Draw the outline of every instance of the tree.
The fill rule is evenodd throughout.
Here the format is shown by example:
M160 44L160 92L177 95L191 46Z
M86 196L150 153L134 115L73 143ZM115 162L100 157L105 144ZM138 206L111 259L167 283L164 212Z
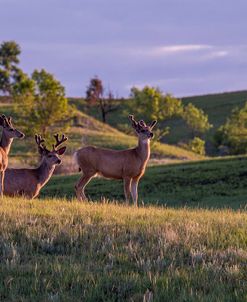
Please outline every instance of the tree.
M146 86L143 89L139 89L135 87L132 88L130 97L131 97L130 107L134 107L136 112L144 119L154 120L161 120L168 119L175 116L180 116L182 112L182 102L178 99L169 94L163 95L161 91L157 88Z
M184 109L182 115L183 118L187 124L192 130L194 134L202 134L209 130L212 126L209 122L208 120L208 116L203 112L203 110L196 107L191 103L189 103Z
M104 90L102 82L98 77L95 77L90 80L90 83L86 91L86 99L87 103L91 106L97 105L100 110L102 119L103 122L106 123L106 118L109 113L115 111L117 108L116 104L114 104L114 98L113 93L109 90L106 97L104 97Z
M223 146L227 146L231 154L243 154L247 152L247 101L243 108L239 109L238 107L233 110L230 117L227 119L226 123L221 126L216 132L214 137L217 147Z
M53 75L42 69L41 71L35 70L32 74L31 79L24 74L22 74L18 83L14 87L14 98L16 106L15 107L18 114L27 133L30 134L38 133L45 137L49 132L54 132L54 128L59 127L60 130L67 127L66 123L69 117L69 107L67 98L65 96L65 90L59 81L55 79Z
M204 133L213 126L208 122L208 117L202 110L197 108L191 104L184 106L181 100L178 99L169 94L164 94L157 88L146 86L142 89L134 87L131 90L130 100L129 105L129 110L134 110L137 115L141 118L149 120L155 119L159 121L158 125L160 126L155 131L155 139L160 140L164 136L169 133L169 127L162 128L163 121L173 118L180 118L184 119L187 124L193 131L193 136L198 135Z
M134 87L131 90L129 106L129 111L132 112L134 107L135 113L141 118L147 120L154 120L163 121L171 118L177 116L181 116L183 107L182 106L182 102L178 99L169 94L165 95L157 88L146 86L142 89ZM169 133L169 127L156 127L155 132L154 140L159 141L163 137ZM162 124L159 122L159 126Z
M1 91L5 94L11 95L13 90L13 86L16 82L18 79L19 74L23 72L20 70L22 69L18 68L19 60L18 56L20 55L21 51L20 46L14 41L6 41L8 42L3 42L0 46L0 91Z

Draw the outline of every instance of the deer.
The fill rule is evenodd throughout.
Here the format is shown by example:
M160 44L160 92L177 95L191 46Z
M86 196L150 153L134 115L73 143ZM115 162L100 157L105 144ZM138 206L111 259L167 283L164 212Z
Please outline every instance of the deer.
M0 117L0 125L3 129L2 131L2 135L0 143L0 196L3 197L4 188L4 184L5 172L7 168L8 164L8 160L9 154L14 137L15 138L24 138L25 136L23 133L15 128L14 127L12 123L12 118L10 117L6 117L3 113Z
M143 120L137 121L135 120L133 115L128 115L132 126L138 138L138 144L135 148L124 150L119 150L105 149L92 146L87 146L80 149L75 152L74 157L79 169L83 174L75 186L76 194L78 201L87 201L87 198L85 194L85 188L92 178L98 175L111 179L122 179L124 183L124 192L127 205L131 196L134 204L138 207L138 184L140 179L144 174L150 155L150 139L152 139L154 135L152 130L157 122L155 119L149 126Z
M36 134L35 139L41 159L38 167L30 169L26 168L16 169L7 169L5 175L5 183L4 181L5 189L4 194L11 197L20 196L25 197L29 199L33 199L39 195L40 191L50 179L57 165L61 164L60 156L63 155L66 149L66 146L59 148L58 147L65 142L68 138L63 134L60 139L58 134L54 135L56 142L53 146L52 150L48 150L45 145L45 140L41 136Z

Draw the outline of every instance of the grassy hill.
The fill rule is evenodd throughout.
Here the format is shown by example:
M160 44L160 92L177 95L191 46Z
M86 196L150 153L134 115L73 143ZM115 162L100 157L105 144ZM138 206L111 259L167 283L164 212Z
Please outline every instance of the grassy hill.
M108 116L109 125L101 123L99 114L96 108L86 109L88 115L79 110L78 113L80 127L72 127L67 135L70 137L69 152L70 153L83 144L92 144L109 148L122 149L131 147L136 144L136 138L132 135L128 135L118 130L129 129L129 123L127 117L127 113L126 100L117 100L119 107L117 111ZM226 119L230 114L233 108L237 106L241 107L247 99L247 91L234 92L188 97L182 99L185 104L191 102L203 110L209 115L209 120L214 126L207 135L207 140L210 141L215 131ZM175 146L178 142L185 141L190 137L190 132L182 120L173 119L164 124L170 125L170 134L165 137L165 142L169 144L156 144L153 148L153 154L159 157L164 157L177 160L186 159L193 160L202 158L193 153ZM13 163L16 164L16 155L22 162L26 163L29 151L33 154L36 149L32 139L23 141L16 141L13 145L11 155L15 157ZM13 115L13 107L9 99L0 98L0 111L8 115ZM84 99L75 98L70 98L70 102L80 110L86 110Z
M177 301L207 302L216 301L246 301L247 221L247 214L243 212L235 212L228 210L214 211L181 209L176 210L151 207L136 209L132 207L105 204L71 203L60 200L31 201L5 198L0 203L0 259L1 263L0 278L0 301L138 301Z
M72 126L66 134L69 138L68 147L64 162L68 165L73 165L71 155L81 146L90 144L101 147L117 149L123 149L133 147L137 145L137 139L134 134L128 135L114 128L107 124L103 124L98 120L80 111L75 111L77 118L76 126ZM26 138L23 140L15 140L12 146L10 156L11 157L10 164L11 167L16 166L27 166L31 164L35 164L38 156L37 152L37 148L33 138ZM191 152L175 146L157 143L152 146L152 154L157 158L166 158L170 160L192 160L200 159L204 158ZM0 102L0 112L11 116L15 117L12 104L8 102ZM35 154L37 155L35 159Z
M232 110L236 107L242 107L247 100L247 91L235 91L237 92L232 92L212 94L206 95L194 96L182 98L182 100L185 104L192 103L196 106L204 110L207 115L208 113L210 124L211 122L214 126L207 135L207 140L210 140L217 129L221 125L226 121L226 118L230 116ZM172 119L168 121L163 125L170 127L170 134L164 138L164 142L171 144L176 144L181 141L186 141L191 135L190 131L184 122L180 119ZM116 101L119 106L118 110L108 116L108 121L111 126L122 129L123 125L127 123L126 115L128 111L126 104L126 100L118 100ZM85 102L81 99L72 98L71 102L80 108L85 108ZM96 108L91 108L88 112L93 116L98 119L100 119L100 116Z
M237 107L241 108L247 101L247 91L236 91L238 92L233 92L213 94L198 96L187 97L182 99L185 104L192 103L197 107L202 109L208 115L210 124L213 124L213 128L209 131L207 135L207 139L210 139L218 128L218 127L222 125L230 115L233 109ZM169 122L171 129L170 134L165 138L165 142L173 144L184 139L185 135L187 138L190 134L189 130L181 120L175 119Z
M227 207L235 209L246 208L247 202L247 157L236 157L223 159L207 160L199 162L181 163L177 164L153 166L148 168L145 176L141 179L139 187L139 203L165 205L171 207L183 207L216 208L223 208ZM86 193L93 200L100 200L105 198L112 200L123 200L124 198L122 181L111 181L103 179L94 178L87 187ZM54 176L42 191L41 197L45 198L54 196L58 197L75 198L74 186L80 176L79 174L64 176Z

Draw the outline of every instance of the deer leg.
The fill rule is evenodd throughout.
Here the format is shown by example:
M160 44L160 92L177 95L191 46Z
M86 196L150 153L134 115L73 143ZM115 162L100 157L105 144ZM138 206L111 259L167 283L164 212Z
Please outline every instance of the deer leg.
M126 203L129 204L130 193L131 181L133 179L129 178L124 178L124 191Z
M1 171L0 174L0 197L2 198L3 197L4 187L4 171Z
M137 205L138 207L138 188L139 178L134 178L133 180L132 178L131 189L131 193L132 199L136 207Z
M87 198L85 194L85 188L86 186L94 175L96 174L94 172L93 174L83 175L79 180L75 186L76 194L78 201L87 201Z

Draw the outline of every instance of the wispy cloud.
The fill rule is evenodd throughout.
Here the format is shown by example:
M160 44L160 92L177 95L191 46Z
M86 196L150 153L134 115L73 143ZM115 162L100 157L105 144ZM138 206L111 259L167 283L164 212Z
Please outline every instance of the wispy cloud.
M185 44L183 45L171 45L158 47L154 48L151 50L151 54L155 55L172 54L177 53L192 52L205 50L212 49L212 46L210 45L196 44Z

